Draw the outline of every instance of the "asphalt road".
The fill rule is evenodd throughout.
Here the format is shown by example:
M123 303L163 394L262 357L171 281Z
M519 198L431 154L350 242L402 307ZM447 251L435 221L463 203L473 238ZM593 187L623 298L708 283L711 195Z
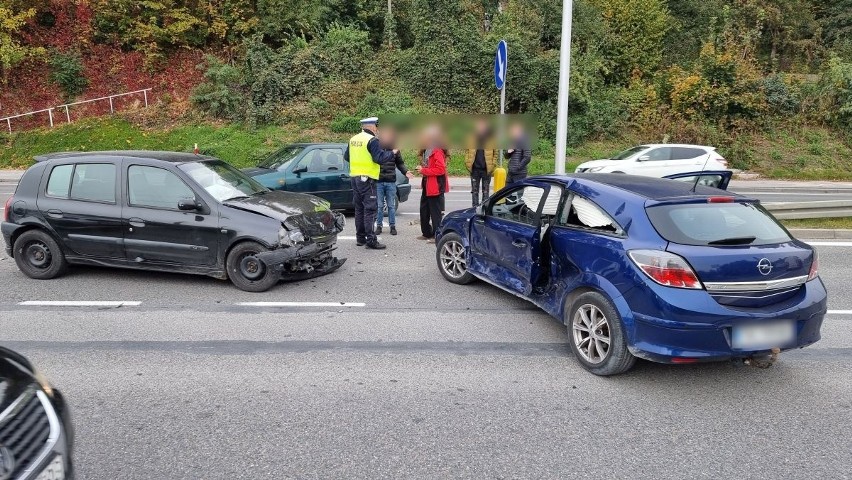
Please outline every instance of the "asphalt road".
M381 253L356 248L350 223L340 242L340 255L350 258L339 272L314 280L281 285L263 294L248 294L211 278L75 267L63 279L32 281L19 273L12 260L0 254L0 342L29 356L69 398L77 430L76 461L81 479L318 478L852 478L852 255L852 244L824 242L818 245L832 310L823 328L823 340L810 348L785 354L768 370L722 364L670 366L641 362L630 373L614 378L596 378L581 369L568 352L564 328L531 305L481 283L458 288L442 280L435 267L434 246L416 241L416 198L402 206L399 236L383 236L390 249ZM138 301L117 308L24 306L19 303L58 300ZM447 200L449 209L466 206L467 192L456 192ZM297 302L285 307L255 306L253 302Z

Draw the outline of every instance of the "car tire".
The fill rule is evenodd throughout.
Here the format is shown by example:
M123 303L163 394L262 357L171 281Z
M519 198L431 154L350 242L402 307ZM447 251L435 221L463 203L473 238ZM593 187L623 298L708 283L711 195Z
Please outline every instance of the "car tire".
M257 293L267 291L280 281L280 275L270 269L262 262L253 257L257 254L270 250L255 242L243 242L232 248L226 260L226 266L229 279L238 288L244 291Z
M442 236L437 246L436 259L439 270L444 278L451 283L462 285L470 283L476 279L467 269L467 259L465 255L465 249L461 238L457 233L451 232Z
M42 280L55 278L67 272L68 263L58 242L47 232L40 230L31 230L25 232L18 237L14 243L14 258L19 269L30 278Z
M595 375L608 376L624 373L634 365L636 360L627 347L626 337L620 315L610 300L599 292L587 292L578 296L567 309L565 323L568 330L570 348L582 367Z

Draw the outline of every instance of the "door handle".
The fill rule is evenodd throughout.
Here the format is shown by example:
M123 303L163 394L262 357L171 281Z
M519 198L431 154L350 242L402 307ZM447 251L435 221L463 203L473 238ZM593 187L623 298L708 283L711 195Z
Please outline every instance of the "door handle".
M512 245L518 248L525 248L527 247L527 243L523 241L519 240L514 240L516 241L513 241Z
M52 218L61 218L63 217L63 213L61 210L55 209L51 209L47 211L47 215Z
M129 219L129 224L134 227L145 227L145 221L140 218L134 217Z

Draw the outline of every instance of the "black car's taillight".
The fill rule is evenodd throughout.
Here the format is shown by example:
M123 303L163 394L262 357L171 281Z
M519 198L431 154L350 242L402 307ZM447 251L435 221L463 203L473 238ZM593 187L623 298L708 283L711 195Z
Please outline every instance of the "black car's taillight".
M11 220L11 210L13 198L14 197L10 196L5 203L4 210L4 217L3 215L4 221L10 222Z

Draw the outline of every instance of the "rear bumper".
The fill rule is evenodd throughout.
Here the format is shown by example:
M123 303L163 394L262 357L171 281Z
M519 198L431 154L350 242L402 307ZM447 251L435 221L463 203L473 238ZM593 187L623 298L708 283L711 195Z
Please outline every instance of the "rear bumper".
M6 255L12 257L12 246L11 239L14 235L16 231L23 226L14 223L6 222L0 222L0 232L2 232L3 239L5 244Z
M634 311L628 312L628 343L631 353L638 357L659 362L671 362L675 360L711 361L767 355L771 350L739 350L732 347L732 330L734 325L778 321L794 321L796 336L791 343L775 346L783 351L808 346L820 340L820 331L827 309L827 296L824 286L819 279L806 283L796 301L774 311L751 309L738 309L726 308L712 300L704 301L701 296L710 297L705 291L682 291L676 302L666 303L661 310L666 315L651 315Z

